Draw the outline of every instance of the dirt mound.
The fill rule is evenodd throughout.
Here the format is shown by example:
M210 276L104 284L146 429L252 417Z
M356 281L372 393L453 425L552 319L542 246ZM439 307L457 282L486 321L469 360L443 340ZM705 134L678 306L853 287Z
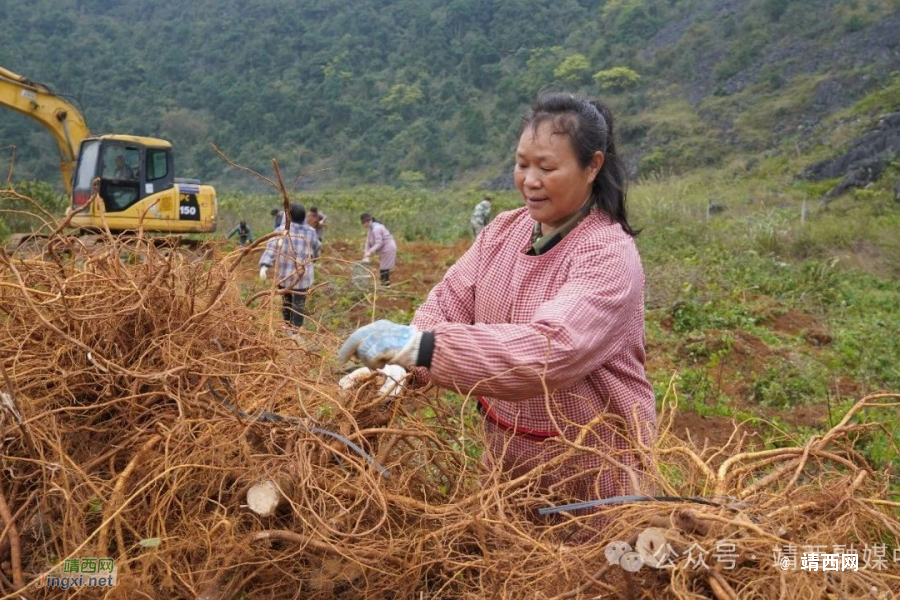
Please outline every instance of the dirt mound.
M756 306L754 312L760 319L761 324L777 332L797 337L802 337L813 346L824 346L829 344L833 341L833 337L827 327L812 315L787 308L772 298L760 296L753 299Z
M713 330L685 337L678 348L678 357L688 364L713 364L709 375L716 384L716 392L721 391L733 398L748 399L754 394L752 388L754 379L763 373L775 362L785 359L784 353L771 348L757 336L741 330L731 330L723 331Z

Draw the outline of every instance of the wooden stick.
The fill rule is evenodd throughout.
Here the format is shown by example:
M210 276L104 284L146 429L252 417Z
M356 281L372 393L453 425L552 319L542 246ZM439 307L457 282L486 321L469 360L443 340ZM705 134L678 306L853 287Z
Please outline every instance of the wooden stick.
M112 495L109 502L109 508L116 514L116 506L119 504L122 497L125 484L128 478L135 469L138 463L145 453L153 446L159 442L162 438L159 434L155 434L140 447L126 467L119 476L116 481ZM108 521L101 525L99 535L99 542L98 547L100 551L104 553L108 551ZM125 548L119 548L120 559L124 565L126 561Z
M738 600L737 594L724 578L718 570L713 569L709 571L709 576L708 581L711 589L718 600Z
M37 494L37 490L31 492L29 496L12 517L11 522L6 525L2 531L0 531L0 541L7 537L7 535L11 528L13 523L17 520L24 510L31 502Z
M22 572L21 559L21 544L17 528L2 490L0 490L0 517L7 523L6 528L8 531L8 537L10 545L10 553L12 568L13 585L18 589L24 588L25 584Z

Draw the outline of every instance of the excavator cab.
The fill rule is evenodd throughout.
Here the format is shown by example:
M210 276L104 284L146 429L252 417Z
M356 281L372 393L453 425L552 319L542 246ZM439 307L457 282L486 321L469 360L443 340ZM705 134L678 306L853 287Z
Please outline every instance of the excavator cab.
M212 187L201 185L199 181L175 178L172 145L164 140L135 136L108 135L86 139L82 142L72 182L72 209L78 209L88 204L92 196L94 181L99 180L99 195L102 202L102 213L96 202L71 219L73 224L87 229L102 228L104 220L111 231L122 231L143 228L148 231L195 232L210 232L215 230L216 196Z

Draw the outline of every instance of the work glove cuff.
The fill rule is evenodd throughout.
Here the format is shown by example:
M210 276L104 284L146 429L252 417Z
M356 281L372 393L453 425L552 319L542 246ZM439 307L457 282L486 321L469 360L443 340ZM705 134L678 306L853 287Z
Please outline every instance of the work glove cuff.
M419 354L423 336L423 332L414 330L412 337L390 362L390 363L402 366L407 369L418 365Z

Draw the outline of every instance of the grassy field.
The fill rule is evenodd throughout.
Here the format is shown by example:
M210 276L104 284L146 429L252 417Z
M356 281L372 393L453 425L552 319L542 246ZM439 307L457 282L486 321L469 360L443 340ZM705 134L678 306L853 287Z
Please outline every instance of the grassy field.
M778 445L804 439L835 423L853 402L869 392L900 390L900 345L895 328L900 319L900 245L895 239L900 219L888 189L863 190L821 209L817 203L819 191L808 184L793 182L786 167L780 175L773 164L760 163L755 172L738 177L721 169L678 177L655 177L631 188L632 220L643 230L637 239L646 271L646 317L649 373L660 399L673 383L682 409L677 425L711 444L725 442L735 419L763 445ZM310 301L318 326L342 336L359 323L382 317L406 322L449 265L468 247L467 219L480 194L472 192L431 193L423 191L369 188L300 196L305 205L317 204L329 217L325 255L318 271L319 294ZM357 214L369 210L388 225L399 242L399 264L392 289L375 297L351 285L349 263L361 257L364 234ZM879 414L883 429L860 443L874 464L883 469L898 457L895 415ZM266 228L268 208L276 205L276 198L247 197L223 203L224 213L263 215L259 229ZM495 194L500 210L520 205L515 193ZM708 204L720 205L720 212L708 213Z
M808 183L795 177L808 164L834 154L871 125L900 99L900 79L863 99L858 105L833 117L800 147L789 138L779 148L726 159L726 163L676 174L654 173L631 187L629 198L632 223L643 230L637 239L645 267L648 370L660 399L673 383L682 408L679 426L713 442L724 442L731 430L723 425L737 419L764 444L775 445L814 434L836 421L853 401L872 391L900 391L900 341L896 332L900 317L900 211L890 186L900 174L900 161L894 161L878 184L849 193L823 208L818 199L837 182ZM476 190L435 190L370 187L294 193L291 197L328 214L325 255L317 270L319 288L310 303L317 327L333 332L337 340L362 321L384 317L407 322L430 289L469 244L469 214L484 193ZM386 224L399 242L399 264L392 289L375 297L351 285L350 264L361 257L365 232L357 217L367 211ZM281 197L219 192L220 239L241 219L246 219L257 237L272 231L270 210L281 205ZM881 421L882 429L861 442L871 460L880 468L899 458L895 415L868 413L866 417ZM683 105L676 104L656 118L660 127L706 135L703 124L691 120ZM46 184L26 184L19 189L54 211L60 202ZM521 206L516 192L493 192L495 213ZM253 289L254 264L246 264L245 286ZM26 228L27 224L8 222L10 230Z
M646 321L649 373L660 399L673 384L682 408L677 426L713 443L726 442L734 419L766 446L796 442L836 422L853 401L872 391L900 391L900 346L896 324L900 322L900 216L890 185L900 168L895 164L878 185L846 195L824 208L817 202L829 184L810 184L793 178L811 158L782 153L760 158L734 159L724 166L677 175L654 175L630 188L631 221L643 230L637 239L646 271ZM313 326L332 332L338 340L359 323L382 317L407 322L433 285L469 245L468 217L482 192L365 187L294 195L307 206L317 205L328 216L325 255L317 270L319 288L309 304L316 317ZM351 285L351 263L361 257L365 232L357 216L369 211L386 224L399 242L399 264L392 289L375 297ZM248 221L257 237L271 231L270 210L280 204L279 197L224 194L220 199L220 239L241 217ZM899 457L895 415L866 412L867 417L881 421L882 429L860 443L874 464L883 468ZM516 192L493 193L495 212L520 206ZM255 260L246 264L245 285L254 290ZM849 134L836 127L834 135L846 139Z

